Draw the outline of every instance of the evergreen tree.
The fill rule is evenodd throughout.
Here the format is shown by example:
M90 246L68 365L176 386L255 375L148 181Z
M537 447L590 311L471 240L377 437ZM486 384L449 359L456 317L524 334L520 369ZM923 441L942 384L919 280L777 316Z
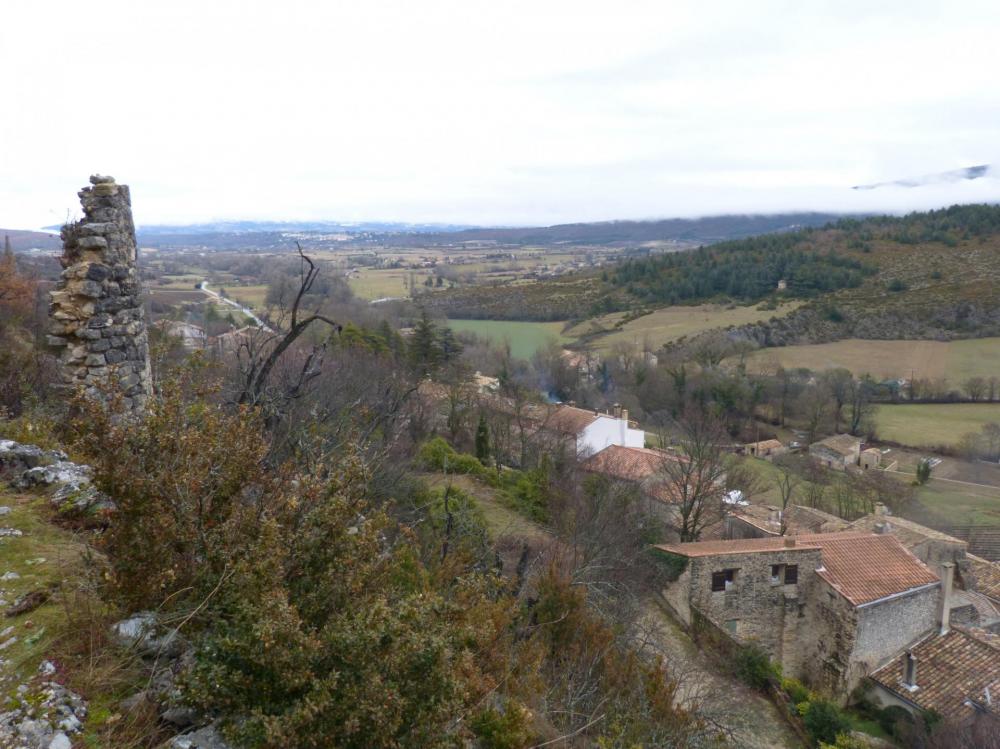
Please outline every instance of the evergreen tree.
M430 318L426 310L421 310L421 316L414 325L414 329L409 344L409 356L411 364L420 375L427 375L434 371L440 363L441 357L437 327Z
M475 452L476 456L483 465L487 465L490 457L490 445L489 430L485 415L480 414L475 437Z
M447 363L457 359L463 349L462 345L456 338L451 328L446 326L442 328L439 337L439 348L442 363Z

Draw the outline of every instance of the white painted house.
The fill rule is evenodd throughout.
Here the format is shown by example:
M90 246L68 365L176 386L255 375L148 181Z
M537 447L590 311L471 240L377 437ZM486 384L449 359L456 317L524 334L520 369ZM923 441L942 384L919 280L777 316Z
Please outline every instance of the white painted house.
M577 456L587 456L595 454L612 445L641 448L645 446L645 433L633 422L629 422L627 410L616 406L612 413L603 413L577 408L573 406L560 405L547 418L544 428L575 439Z

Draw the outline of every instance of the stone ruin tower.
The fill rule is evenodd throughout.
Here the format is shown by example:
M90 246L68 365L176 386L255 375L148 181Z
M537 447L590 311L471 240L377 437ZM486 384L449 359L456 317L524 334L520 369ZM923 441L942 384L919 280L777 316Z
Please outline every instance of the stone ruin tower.
M64 269L55 290L51 291L49 345L58 349L65 385L70 389L83 388L90 397L106 399L120 393L125 411L142 411L152 391L152 385L147 334L141 298L141 285L137 265L137 248L128 186L116 184L113 177L95 175L90 177L91 185L78 192L85 218L62 229L63 248L61 263Z

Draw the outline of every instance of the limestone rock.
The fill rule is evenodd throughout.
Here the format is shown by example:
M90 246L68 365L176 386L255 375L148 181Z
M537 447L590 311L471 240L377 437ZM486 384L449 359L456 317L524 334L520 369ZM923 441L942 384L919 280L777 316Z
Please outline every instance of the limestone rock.
M231 745L225 741L216 723L176 737L168 745L170 749L232 749Z

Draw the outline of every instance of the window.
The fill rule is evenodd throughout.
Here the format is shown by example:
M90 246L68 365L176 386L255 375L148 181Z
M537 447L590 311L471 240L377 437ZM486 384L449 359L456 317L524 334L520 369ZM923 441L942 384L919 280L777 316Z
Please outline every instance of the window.
M726 631L735 636L738 632L738 620L726 620L724 624Z
M797 565L785 565L784 583L788 585L797 584L798 580L798 569Z
M736 569L727 569L722 571L712 573L712 584L711 591L716 592L730 590L733 588L737 571Z
M775 565L771 565L770 581L772 585L777 585L781 583L782 573L782 569L783 565L777 564Z

